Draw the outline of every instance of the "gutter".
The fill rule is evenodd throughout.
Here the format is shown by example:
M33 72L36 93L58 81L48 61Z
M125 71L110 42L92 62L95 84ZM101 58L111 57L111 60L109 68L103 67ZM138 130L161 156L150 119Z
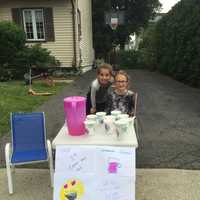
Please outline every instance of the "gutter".
M75 12L76 7L74 1L75 0L71 0L72 10L72 18L73 34L73 39L74 53L74 57L72 65L72 67L74 67L78 69L77 62L77 52L76 37L76 10Z

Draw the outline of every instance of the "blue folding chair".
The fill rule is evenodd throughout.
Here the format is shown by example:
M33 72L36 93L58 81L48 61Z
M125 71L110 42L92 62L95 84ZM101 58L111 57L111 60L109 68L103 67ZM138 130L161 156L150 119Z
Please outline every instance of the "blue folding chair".
M18 165L38 162L49 161L50 172L51 184L53 187L53 164L51 144L49 140L46 139L45 117L43 112L34 112L32 113L11 113L11 127L12 143L12 147L9 142L6 144L5 149L6 166L7 170L8 184L9 193L12 194L13 192L12 174L11 167Z

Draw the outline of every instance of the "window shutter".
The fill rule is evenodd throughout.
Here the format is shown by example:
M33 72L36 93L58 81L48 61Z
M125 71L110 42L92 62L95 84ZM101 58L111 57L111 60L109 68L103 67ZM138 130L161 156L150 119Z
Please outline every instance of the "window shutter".
M53 18L53 9L51 8L44 8L44 12L45 28L45 37L46 41L55 41L54 27Z
M14 22L23 28L23 21L22 12L20 8L12 8L11 10L12 14L12 18Z

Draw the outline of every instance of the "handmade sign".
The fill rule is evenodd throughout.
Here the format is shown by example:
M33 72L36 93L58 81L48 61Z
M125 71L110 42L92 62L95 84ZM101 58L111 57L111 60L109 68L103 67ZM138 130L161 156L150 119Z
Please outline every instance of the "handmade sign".
M58 146L56 149L56 160L54 182L54 200L122 200L134 200L135 194L135 150L132 148L121 147L89 146L77 146Z

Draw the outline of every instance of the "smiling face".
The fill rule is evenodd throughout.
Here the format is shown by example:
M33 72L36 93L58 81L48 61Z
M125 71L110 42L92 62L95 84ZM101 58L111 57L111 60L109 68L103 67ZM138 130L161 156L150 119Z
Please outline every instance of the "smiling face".
M115 88L118 93L122 94L127 91L128 87L128 79L125 75L121 74L117 74L119 75L116 75L115 80Z
M82 182L78 180L70 179L72 180L68 180L64 185L65 186L62 186L60 193L60 200L81 200L81 199L84 194L84 186Z
M111 74L109 69L102 68L98 74L97 73L97 78L100 84L103 85L107 85L109 82L111 78Z

